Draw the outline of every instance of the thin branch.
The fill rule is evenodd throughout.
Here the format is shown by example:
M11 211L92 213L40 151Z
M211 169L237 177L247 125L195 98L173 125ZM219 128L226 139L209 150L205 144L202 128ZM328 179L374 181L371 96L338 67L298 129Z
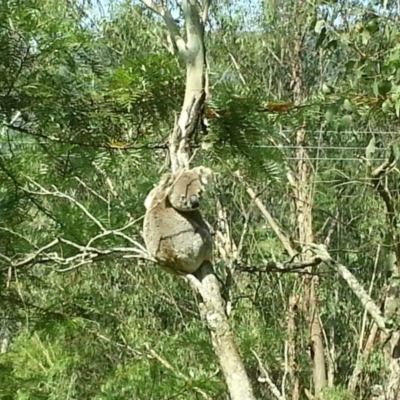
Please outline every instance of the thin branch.
M228 44L226 39L225 37L223 38L226 49L229 55L236 70L238 74L240 79L245 87L247 84L240 70L240 67L232 53L230 52Z
M115 150L121 151L136 150L144 150L165 149L168 147L164 144L147 145L135 146L130 143L124 144L124 147L116 146L111 143L97 144L96 143L82 142L76 140L70 139L61 138L54 136L49 136L36 132L31 131L25 128L12 125L6 125L7 128L13 130L17 132L22 133L38 138L43 139L47 141L60 143L65 144L72 144L83 147L88 147L100 149Z
M170 363L158 354L146 344L145 345L145 346L151 357L156 359L167 369L174 373L176 376L185 381L186 384L203 397L203 399L210 400L212 400L203 390L195 386L193 386L192 381L191 379L179 371L174 368Z
M153 0L141 0L147 7L157 14L162 17L171 35L171 39L173 40L181 54L186 55L187 51L186 43L181 34L180 29L174 18L172 16L167 8L154 2Z
M267 383L272 393L275 397L276 399L281 400L286 400L277 387L273 382L268 373L266 369L263 365L260 358L254 350L251 350L258 362L260 371L262 372L262 376L258 377L258 381L262 383L265 382Z
M244 179L241 175L239 171L235 171L233 175L245 186L246 190L249 195L254 201L257 206L281 242L285 249L291 257L295 257L297 254L290 244L290 241L282 231L276 221L265 207L254 191L245 183Z
M207 22L208 18L209 8L210 8L211 0L204 0L203 5L201 12L201 17L203 25Z
M74 198L66 194L61 192L53 185L54 193L46 189L38 183L29 177L26 178L35 186L41 190L38 192L32 191L28 189L23 188L24 191L30 194L45 196L50 196L62 198L67 199L81 209L85 215L91 219L103 232L107 231L98 219L97 219L89 212L85 206Z
M354 294L358 297L366 311L367 311L378 326L384 333L389 334L389 331L386 327L386 320L379 308L350 271L342 264L331 258L324 245L311 244L309 247L323 262L338 272L347 283L352 290Z
M97 197L108 205L109 203L109 201L103 197L103 196L98 193L93 189L91 188L84 182L78 177L75 176L74 178L84 187L91 193L95 196Z
M267 273L274 272L287 273L291 273L306 269L307 268L319 265L323 261L318 257L317 257L303 261L297 262L293 262L293 259L285 263L281 263L273 261L269 262L266 266L260 267L261 266L253 267L240 267L239 269L244 272L255 272L260 273L258 272ZM308 274L313 274L309 271L304 271Z
M0 254L0 258L1 258L9 263L12 268L21 267L31 263L43 253L47 250L59 243L57 238L51 242L42 247L35 252L24 259L20 261L14 263L11 259L7 257L2 254Z
M119 254L124 258L136 258L156 263L156 260L150 256L145 247L135 240L120 231L125 229L130 223L124 227L117 230L105 231L98 235L90 239L86 245L81 245L67 239L61 237L53 240L23 259L16 261L0 253L0 259L5 261L8 265L5 269L22 267L36 263L46 263L51 262L60 265L67 265L68 267L57 270L57 272L66 272L101 259L103 257ZM104 249L93 247L93 243L97 240L112 235L123 237L127 241L135 247L115 247ZM56 253L47 253L47 251L59 244L63 244L75 249L79 252L72 256L66 258ZM64 252L62 248L60 254Z

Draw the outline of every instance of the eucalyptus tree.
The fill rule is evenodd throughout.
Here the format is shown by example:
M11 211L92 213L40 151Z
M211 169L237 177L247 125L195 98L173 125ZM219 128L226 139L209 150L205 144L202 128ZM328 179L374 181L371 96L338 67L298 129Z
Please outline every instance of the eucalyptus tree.
M393 228L393 205L384 200L389 224L380 216L367 217L367 213L382 207L374 198L366 202L359 192L374 195L369 186L381 187L381 181L396 164L396 134L365 135L377 128L387 131L393 130L393 122L397 119L398 85L396 38L398 34L396 22L396 3L385 3L381 7L373 2L322 2L302 3L283 2L263 3L263 11L258 14L250 7L241 11L253 17L250 24L241 24L247 19L221 11L215 19L216 34L210 34L211 49L209 55L211 67L219 71L211 85L214 91L208 114L212 117L210 145L214 154L223 151L218 145L227 142L250 162L243 164L258 170L259 186L267 177L269 196L263 199L275 212L259 209L281 242L283 249L291 255L315 240L324 240L334 248L344 248L338 255L355 269L355 258L365 265L363 274L356 274L361 283L370 284L377 258L391 257L380 252L381 246L370 236L371 228L378 226L383 235L382 240L396 244L395 236L387 233ZM357 315L362 330L356 341L363 342L365 324L368 318L360 304L354 303L345 287L346 283L323 279L318 284L315 277L303 286L306 291L302 300L297 295L298 282L292 286L294 296L287 302L288 318L299 313L307 316L311 328L311 350L315 392L349 383L350 392L358 390L366 395L373 385L361 383L360 361L364 345L359 345L357 358L344 356L338 366L335 357L338 334L348 343L354 340L341 320L342 313L332 300L341 298L346 311ZM297 341L303 339L305 325L288 323L287 332L296 341L288 347L289 363L284 366L290 370L292 395L298 399L305 377L298 373L298 363L303 366L304 358ZM375 342L377 325L373 325L365 346L365 354L378 356L371 344ZM292 201L284 202L275 192L287 193L281 185L282 181L292 184ZM252 146L261 146L264 139L264 163L270 166L266 171L258 160L259 151L242 151ZM342 380L338 373L346 364L354 367L353 373ZM285 161L280 170L272 167L278 160L277 149ZM357 256L353 252L359 249L365 246L376 250ZM392 383L396 372L395 361L390 361L392 376L386 376ZM361 363L365 374L362 379L368 380L372 377L365 363ZM267 251L276 253L276 244L270 241ZM382 289L381 283L370 289L377 293ZM390 383L384 395L393 396ZM360 224L354 224L355 215L360 215ZM385 161L385 147L392 148ZM385 366L378 367L382 377L385 373ZM271 219L273 213L281 226ZM281 231L297 233L284 236ZM254 107L245 107L252 102ZM258 130L252 129L258 123Z

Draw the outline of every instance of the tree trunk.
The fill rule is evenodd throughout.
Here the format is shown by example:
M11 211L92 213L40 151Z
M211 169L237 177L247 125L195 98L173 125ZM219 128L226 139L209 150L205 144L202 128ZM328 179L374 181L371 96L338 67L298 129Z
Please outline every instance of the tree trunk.
M169 138L169 147L171 168L173 172L189 167L190 161L190 142L199 126L200 119L203 113L205 98L205 61L204 26L210 1L205 0L201 6L194 0L182 0L182 7L186 29L186 40L180 35L180 29L170 14L167 8L155 3L151 0L141 0L149 7L163 18L169 30L170 36L186 65L186 90L180 116ZM212 344L226 382L231 400L255 400L252 387L244 366L231 328L225 310L224 302L221 296L219 286L210 263L202 266L195 276L188 276L190 281L200 294L202 301L200 305L200 313L206 321L211 337Z
M384 315L387 322L397 318L400 308L399 300L400 286L399 282L400 272L400 235L398 230L397 211L390 191L382 181L392 170L397 165L397 159L392 160L387 159L383 164L371 172L371 180L377 192L385 204L387 221L388 221L388 229L392 238L392 247L393 255L391 264L388 272L390 273L389 278L388 287L386 291L387 295L385 299L384 308ZM388 375L381 394L379 398L383 400L396 400L400 398L400 331L396 326L387 344L385 353L388 364Z
M298 160L294 176L292 179L295 210L298 233L297 238L299 243L303 246L314 243L313 232L312 206L313 202L312 173L309 167L308 154L304 147L306 138L306 122L304 121L302 127L297 131L295 144L296 146L296 159ZM303 309L307 316L310 332L310 352L313 369L313 373L314 391L317 396L323 390L327 383L323 337L323 333L318 311L318 296L317 292L318 280L317 276L303 279L303 285L306 291L306 295ZM304 84L304 72L302 67L303 47L303 42L304 38L301 32L298 32L293 54L292 75L292 80L291 85L293 92L293 99L295 104L300 104L304 102L306 98L306 92ZM302 261L306 261L312 257L312 253L308 252L301 255ZM299 3L299 12L304 3L303 1Z
M206 320L209 330L214 350L217 356L227 385L231 400L255 400L252 387L238 350L234 336L227 317L225 311L224 303L220 293L218 282L213 272L211 265L204 265L197 274L203 286L199 289L203 301L200 305L200 310L202 317Z
M307 154L303 147L306 133L304 127L297 132L296 145L298 146L297 153L298 162L296 174L296 186L293 188L295 201L295 210L297 219L298 237L298 241L303 245L312 244L314 241L312 223L312 213L313 195L311 185L311 175L307 163ZM313 374L314 390L316 395L322 391L327 384L324 348L323 339L323 334L318 311L318 298L317 294L318 276L303 278L303 285L305 286L306 294L304 305L304 312L306 313L310 331L310 352L313 369ZM312 252L307 252L302 255L302 261L306 261L312 258Z

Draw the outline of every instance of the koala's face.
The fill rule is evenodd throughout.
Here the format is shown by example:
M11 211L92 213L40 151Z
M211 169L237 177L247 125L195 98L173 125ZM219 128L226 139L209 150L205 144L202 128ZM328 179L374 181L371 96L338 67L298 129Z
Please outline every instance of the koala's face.
M210 169L202 167L198 167L188 171L181 171L174 174L168 174L166 185L168 183L168 199L172 207L180 211L187 212L196 210L200 207L200 203L203 194L204 188L212 174Z

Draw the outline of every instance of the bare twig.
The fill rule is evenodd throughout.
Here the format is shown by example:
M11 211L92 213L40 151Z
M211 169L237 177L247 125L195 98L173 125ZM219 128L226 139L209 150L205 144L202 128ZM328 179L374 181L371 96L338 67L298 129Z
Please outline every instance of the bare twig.
M110 202L101 195L91 188L84 182L78 177L75 177L76 180L91 193L107 204Z
M24 189L25 192L36 195L49 196L63 198L68 200L82 210L85 215L90 219L104 232L106 230L100 221L93 216L87 209L84 205L71 196L61 192L53 185L54 192L48 190L35 181L29 177L26 178L35 186L41 190L37 192L28 189Z
M40 248L36 251L22 260L15 262L13 262L10 258L5 256L2 254L0 254L0 258L1 258L9 263L11 267L15 268L17 267L21 267L29 264L39 257L39 256L47 250L58 244L58 239L55 239L49 243L44 246Z
M275 398L279 400L286 400L272 380L269 375L261 360L257 354L254 350L251 350L258 362L260 371L262 372L262 377L258 378L259 382L266 382Z
M53 240L47 244L37 249L36 251L20 260L15 260L0 253L0 258L8 264L6 268L20 268L34 263L43 262L52 262L59 265L68 265L68 267L58 270L58 272L66 272L86 264L91 263L102 257L119 254L124 258L138 258L156 263L156 260L148 254L147 250L138 242L121 232L124 227L117 230L106 231L90 239L86 245L81 245L67 239L61 237ZM135 247L113 247L106 249L102 249L93 247L93 242L98 239L103 237L112 235L121 236ZM63 244L75 248L79 253L66 258L56 252L48 253L49 250L59 244ZM64 252L60 250L60 254Z

